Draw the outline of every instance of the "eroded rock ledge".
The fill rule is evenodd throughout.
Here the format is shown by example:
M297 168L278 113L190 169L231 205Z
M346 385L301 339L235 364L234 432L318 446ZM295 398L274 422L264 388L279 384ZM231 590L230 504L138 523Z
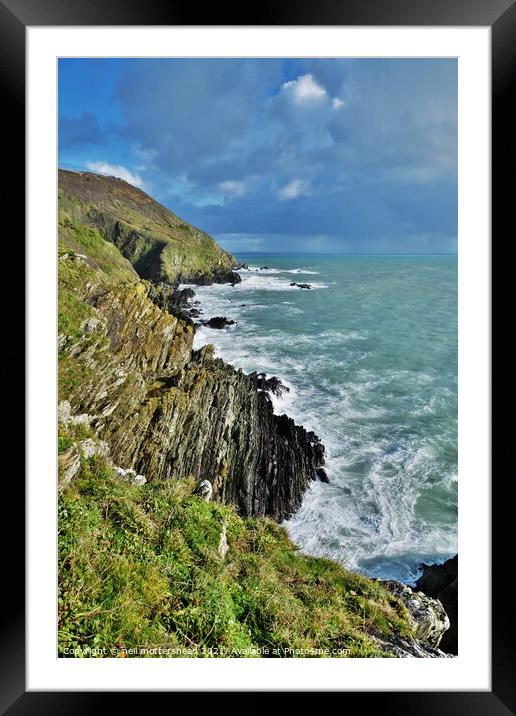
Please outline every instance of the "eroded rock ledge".
M213 346L207 345L199 351L192 351L194 327L173 314L175 297L145 281L134 286L110 288L86 280L79 289L80 298L95 314L83 324L80 338L60 335L61 369L65 373L59 382L75 414L85 413L91 416L90 424L101 439L109 443L114 462L147 476L148 481L188 477L211 480L215 499L235 505L243 515L270 516L280 522L300 506L303 494L324 463L324 448L317 436L298 425L286 415L275 415L268 392L258 389L256 376L249 376L213 356ZM67 367L79 376L66 378Z

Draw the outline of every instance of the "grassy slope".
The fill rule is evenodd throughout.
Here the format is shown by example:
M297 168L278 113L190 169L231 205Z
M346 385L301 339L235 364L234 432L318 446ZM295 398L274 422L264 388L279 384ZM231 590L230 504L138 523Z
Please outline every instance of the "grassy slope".
M377 583L346 571L331 561L300 555L281 527L267 519L241 519L231 507L205 502L192 494L192 484L186 480L135 487L119 481L103 458L84 459L80 474L59 498L59 649L60 655L91 656L90 649L107 648L108 654L139 655L158 655L155 649L170 650L166 656L256 656L259 648L278 649L281 656L303 656L287 650L329 649L350 651L325 654L335 656L370 657L385 656L368 636L369 629L380 634L409 633L404 608ZM222 525L226 525L229 551L224 560L217 553ZM70 436L61 434L62 449L71 444Z
M209 649L236 655L252 655L252 648L303 649L349 649L348 656L385 656L367 633L409 633L406 609L377 583L351 573L328 560L301 556L281 527L267 519L241 519L232 507L203 502L192 494L192 484L187 481L155 482L137 488L118 479L104 458L83 459L80 473L59 497L59 651L64 657L67 649L79 649L79 654L90 656L89 648L116 649L124 656L124 648L190 649L196 655L218 655ZM69 255L59 261L59 330L73 343L85 340L81 328L83 321L95 315L94 310L82 297L86 286L93 283L113 292L131 292L138 278L130 264L95 230L61 216L59 255ZM76 386L84 385L89 378L71 352L65 349L60 353L59 376L60 399L65 399ZM60 425L59 450L65 450L88 435L87 427L66 428ZM227 526L228 555L222 560L217 548L223 523ZM283 656L297 655L282 651Z
M88 173L59 170L59 204L61 225L65 220L97 229L102 237L114 243L142 277L173 282L178 279L232 270L236 263L234 257L220 248L212 237L187 223L139 189L119 179Z

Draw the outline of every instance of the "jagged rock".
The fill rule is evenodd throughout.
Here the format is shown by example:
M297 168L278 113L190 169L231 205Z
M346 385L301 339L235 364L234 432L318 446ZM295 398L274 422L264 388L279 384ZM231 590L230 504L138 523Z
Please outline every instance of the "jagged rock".
M109 456L109 448L106 442L89 438L83 440L72 445L65 451L58 456L58 487L60 491L69 484L75 477L79 471L81 466L81 458L87 459L95 455L105 456ZM66 414L66 408L64 410Z
M313 288L310 284L304 283L300 283L292 282L291 281L290 286L297 287L301 289L311 289Z
M80 454L75 445L74 445L62 453L58 457L58 487L60 491L70 483L80 470L81 462Z
M68 342L68 336L62 333L59 333L58 336L57 340L57 344L58 352L61 352L66 346Z
M270 378L266 378L266 373L259 373L253 372L247 375L255 382L257 389L263 390L267 392L271 392L275 395L279 397L285 392L290 392L290 388L282 383L282 382L278 377L274 376Z
M323 467L320 467L316 469L316 474L320 481L325 483L329 483L329 478L327 472Z
M95 455L103 456L104 457L109 455L109 446L105 441L99 440L95 440L92 438L87 438L77 443L77 446L84 458L87 459Z
M208 480L202 480L199 484L194 491L194 495L195 494L203 498L206 502L210 502L213 492L213 488L211 482Z
M203 325L207 326L214 329L221 329L227 326L231 325L235 325L236 322L232 319L229 319L225 317L219 316L215 316L217 317L213 317L206 321L202 321Z
M92 418L92 416L85 414L77 415L75 416L71 414L71 406L69 401L61 401L58 406L58 421L64 425L70 424L75 425L89 425Z
M434 648L438 647L442 637L450 625L449 619L440 601L427 596L422 592L413 591L409 586L390 580L381 584L398 597L407 608L412 622L415 639L427 643Z
M442 564L422 565L423 573L416 583L416 588L431 597L437 598L442 603L450 621L450 628L443 636L440 647L451 654L458 654L458 556L456 555Z
M175 286L161 282L156 284L149 284L149 291L148 295L155 305L190 324L192 324L192 317L198 316L198 312L191 304L192 300L195 296L195 292L190 288L179 289Z
M87 320L86 320L82 327L83 331L87 334L91 334L101 325L101 321L97 318L93 317Z
M241 283L242 279L240 275L232 270L230 271L224 271L190 277L188 280L183 279L183 282L187 282L196 285L207 285L227 283L233 285Z

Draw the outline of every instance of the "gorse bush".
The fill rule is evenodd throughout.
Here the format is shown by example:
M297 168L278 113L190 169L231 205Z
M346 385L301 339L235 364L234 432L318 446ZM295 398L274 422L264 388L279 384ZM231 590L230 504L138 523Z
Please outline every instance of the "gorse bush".
M103 458L95 457L83 461L79 474L59 497L59 655L64 656L166 656L250 656L269 655L288 656L315 655L326 648L327 655L361 657L385 656L370 635L409 634L409 625L404 607L378 583L348 572L329 560L303 556L291 542L283 528L268 519L241 519L232 507L205 501L192 494L193 482L188 480L132 486L120 480ZM225 531L228 549L224 558L219 553L221 533ZM68 445L69 438L63 437L63 447Z

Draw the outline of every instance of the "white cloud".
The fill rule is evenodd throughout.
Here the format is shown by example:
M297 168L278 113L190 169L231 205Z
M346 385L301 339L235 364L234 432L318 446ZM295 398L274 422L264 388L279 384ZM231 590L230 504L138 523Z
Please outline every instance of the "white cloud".
M243 196L246 192L246 186L244 182L231 180L227 180L219 183L218 187L223 193L228 194L235 196Z
M309 182L297 179L290 182L278 191L278 195L281 200L291 200L301 196L305 196L311 194L311 187Z
M137 174L132 172L125 167L120 165L113 165L104 161L93 161L86 164L88 170L101 174L120 178L137 187L143 187L143 179Z
M326 89L315 80L312 74L299 76L296 80L285 82L282 86L282 90L286 93L292 96L293 100L299 104L308 104L316 102L326 97L327 93Z
M144 147L140 145L133 147L133 150L137 157L138 157L145 162L152 163L158 153L157 150Z
M332 108L336 110L340 109L344 104L344 101L341 99L337 97L334 97L332 100Z

